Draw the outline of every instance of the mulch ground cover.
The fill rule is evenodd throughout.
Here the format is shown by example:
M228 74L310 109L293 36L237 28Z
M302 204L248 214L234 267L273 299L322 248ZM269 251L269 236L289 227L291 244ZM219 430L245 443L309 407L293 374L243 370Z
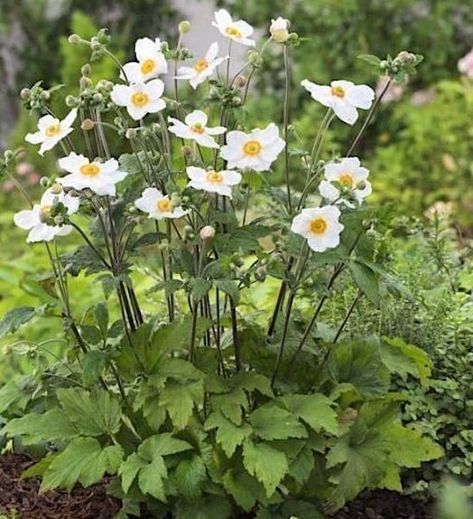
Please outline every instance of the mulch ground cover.
M106 482L87 488L76 487L71 493L59 490L39 494L39 482L37 478L22 479L20 474L35 462L27 455L7 454L0 457L0 511L16 510L20 519L111 519L120 509L120 502L106 494ZM402 496L394 492L384 491L375 491L364 493L337 513L332 519L434 519L431 503L423 503L406 496Z

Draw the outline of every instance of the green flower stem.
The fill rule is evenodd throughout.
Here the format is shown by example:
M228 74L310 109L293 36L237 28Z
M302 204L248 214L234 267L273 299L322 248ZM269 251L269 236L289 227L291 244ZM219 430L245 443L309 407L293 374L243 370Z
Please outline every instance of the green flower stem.
M285 175L287 198L288 211L291 216L292 214L292 205L289 172L289 147L288 138L289 116L289 106L290 84L291 80L290 75L290 69L288 51L288 46L284 44L284 59L285 81L284 106L283 119L284 117L284 129L285 145L284 149L285 167Z

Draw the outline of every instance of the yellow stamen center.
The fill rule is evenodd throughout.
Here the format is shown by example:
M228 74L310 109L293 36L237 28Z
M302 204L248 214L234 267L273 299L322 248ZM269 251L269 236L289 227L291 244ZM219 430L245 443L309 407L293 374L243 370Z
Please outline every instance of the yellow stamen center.
M53 136L57 135L60 131L60 124L58 123L54 123L56 124L52 124L46 127L45 132L46 136L50 137Z
M134 106L141 107L146 106L149 102L149 95L144 92L137 92L132 95L131 100L131 101Z
M172 212L173 210L173 205L170 199L166 197L161 199L157 202L157 207L160 212Z
M227 27L225 31L227 35L238 38L241 38L241 32L235 27Z
M143 74L148 74L152 72L156 68L156 64L154 60L152 59L146 59L141 65L140 69Z
M40 211L39 209L41 219L44 219L48 217L51 211L53 206L51 205L47 205L40 207Z
M347 188L353 188L353 184L354 184L352 175L349 173L343 173L339 178L339 183L343 186Z
M340 98L344 98L345 94L345 90L340 86L333 86L335 87L331 87L331 93L332 95Z
M192 126L191 127L191 131L198 134L203 134L205 130L205 128L202 123L196 123Z
M209 64L207 60L203 58L199 59L198 59L194 65L193 69L200 73L207 69L209 66Z
M326 231L327 227L327 223L325 219L319 217L314 219L310 222L310 230L313 234L317 234L318 235L322 234Z
M258 155L261 151L262 147L259 141L254 140L250 140L245 143L243 147L243 151L246 155L250 156L254 156Z
M215 184L219 184L223 182L223 175L219 172L215 171L211 171L207 173L207 181L212 183Z
M90 176L92 177L98 175L100 172L100 168L97 164L91 163L87 164L85 164L80 167L80 173L85 176Z

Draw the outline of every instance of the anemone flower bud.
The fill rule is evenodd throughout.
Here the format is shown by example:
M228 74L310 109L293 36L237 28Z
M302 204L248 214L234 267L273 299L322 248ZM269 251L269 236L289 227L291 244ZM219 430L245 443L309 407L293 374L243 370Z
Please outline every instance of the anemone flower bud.
M84 119L81 124L81 129L87 131L89 131L93 129L95 125L95 122L91 119Z
M199 234L200 238L204 241L209 241L213 239L215 235L216 231L215 228L209 225L206 225L200 230Z
M270 33L274 41L279 43L283 43L287 41L289 37L288 25L288 21L282 17L278 17L275 21L273 18L270 28Z
M75 34L71 34L68 38L68 42L73 45L76 45L80 43L81 41L81 39L79 35Z
M181 21L178 26L178 29L181 34L185 34L189 32L191 28L191 24L189 21L185 20L183 21Z

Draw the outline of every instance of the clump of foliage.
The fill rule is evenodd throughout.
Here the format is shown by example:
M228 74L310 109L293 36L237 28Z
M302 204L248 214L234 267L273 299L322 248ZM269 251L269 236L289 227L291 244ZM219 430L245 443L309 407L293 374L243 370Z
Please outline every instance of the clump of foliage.
M472 366L473 309L471 266L471 250L466 243L461 242L452 222L448 206L438 205L430 211L430 220L426 223L414 218L393 219L388 231L377 236L378 251L403 285L403 296L398 298L385 292L379 309L361 303L345 329L346 340L357 335L362 329L366 334L399 337L406 343L422 348L432 361L432 374L427 387L421 388L410 379L396 380L396 387L410 394L410 401L404 407L404 418L443 447L445 455L440 460L424 464L422 470L416 470L406 475L409 491L421 491L427 488L434 493L438 491L441 478L445 473L468 481L471 474L473 458L473 441L471 425L473 418L472 396L471 389L473 383ZM321 320L328 331L337 325L332 316L348 307L354 292L352 288L342 285L331 300Z
M225 63L235 42L253 47L251 27L220 10L214 23L228 39L228 56L219 60L216 46L186 69L178 66L192 54L182 45L190 24L182 21L177 45L147 39L137 42L137 62L122 65L109 48L110 36L103 30L89 40L73 34L70 43L89 46L93 59L104 55L118 65L122 82L91 81L89 66L82 69L79 94L67 100L71 110L64 119L56 117L48 100L58 95L37 84L24 95L27 108L39 115L38 132L26 136L45 153L62 148L59 168L69 173L50 180L39 204L34 204L13 173L17 154L7 151L0 167L33 207L14 216L18 226L29 230L28 238L50 261L50 269L39 273L48 293L37 291L42 304L12 308L0 322L0 336L15 332L29 321L62 320L63 337L51 337L50 343L16 345L9 354L33 359L33 372L4 385L0 392L3 443L34 449L41 458L24 476L41 475L43 489L94 484L106 474L112 477L110 491L124 502L119 517L138 516L144 508L154 517L225 519L247 512L263 518L321 517L325 509L336 510L365 488L401 489L400 471L442 456L438 444L402 422L399 408L405 397L390 389L394 377L411 375L426 384L431 367L426 353L399 340L358 335L344 342L340 340L354 310L364 300L377 307L383 291L400 289L378 260L372 230L384 213L363 204L371 190L367 171L352 154L378 103L370 87L339 81L323 87L303 82L312 97L328 107L311 149L300 149L289 129L290 59L300 37L280 18L271 25L271 38L249 52L242 75L232 77ZM264 61L265 48L281 45L286 78L282 139L275 124L251 130L246 125L245 105L251 80ZM353 126L360 109L370 109L345 156L326 164L319 160L326 130L337 118ZM335 334L320 334L319 317L335 286L342 280L356 291L347 313L338 313ZM99 300L80 314L73 298L73 280L82 275L81 282L103 290ZM259 287L276 283L280 287L268 314L250 306L250 295ZM179 82L189 78L194 88L208 79L214 71L208 94L184 95ZM274 186L270 171L281 154L285 181L283 188ZM115 160L109 136L117 136L129 149ZM136 294L139 270L150 282L145 301ZM170 69L175 89L163 96L164 84L156 77ZM71 234L82 243L72 251L62 249L62 235ZM419 58L406 52L399 63L408 73ZM294 190L292 176L307 178L302 191ZM316 293L317 307L302 313ZM77 118L82 134L73 128Z

